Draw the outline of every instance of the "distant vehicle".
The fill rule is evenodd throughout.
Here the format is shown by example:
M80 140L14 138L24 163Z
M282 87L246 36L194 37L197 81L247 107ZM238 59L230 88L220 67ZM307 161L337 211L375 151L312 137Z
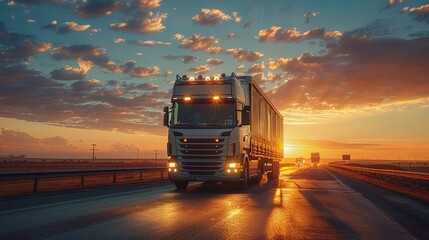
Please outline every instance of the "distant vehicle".
M247 186L249 179L254 178L259 182L262 178L262 174L267 173L268 179L279 178L279 162L283 157L283 117L252 78L251 76L236 76L233 72L229 78L225 75L203 78L200 74L197 78L177 75L171 100L172 107L164 107L164 125L169 127L168 134L167 152L171 159L168 163L168 176L175 184L178 189L186 189L189 181L225 182L236 183L243 189Z
M304 165L304 161L303 157L298 157L300 158L296 158L295 161L295 165L298 166L303 166Z
M316 152L317 153L311 153L311 166L319 166L320 164L320 154Z

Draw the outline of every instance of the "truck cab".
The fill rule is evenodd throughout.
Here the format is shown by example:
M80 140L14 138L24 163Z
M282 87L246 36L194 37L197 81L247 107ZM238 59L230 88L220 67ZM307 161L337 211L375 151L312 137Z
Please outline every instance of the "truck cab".
M221 76L207 77L198 76L197 78L177 75L171 100L171 106L164 108L164 125L168 127L167 154L172 157L168 162L168 175L170 180L174 182L178 189L185 190L189 181L229 182L238 184L241 188L245 188L251 178L261 178L264 170L263 162L251 156L251 109L250 92L252 81L248 78L239 78L233 73L229 78L223 73Z

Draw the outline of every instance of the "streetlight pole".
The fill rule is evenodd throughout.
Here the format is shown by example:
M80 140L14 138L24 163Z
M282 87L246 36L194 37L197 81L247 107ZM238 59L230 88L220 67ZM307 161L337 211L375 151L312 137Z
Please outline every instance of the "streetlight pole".
M90 144L92 145L92 149L89 150L92 150L92 168L94 168L95 156L95 151L96 149L95 148L96 144Z

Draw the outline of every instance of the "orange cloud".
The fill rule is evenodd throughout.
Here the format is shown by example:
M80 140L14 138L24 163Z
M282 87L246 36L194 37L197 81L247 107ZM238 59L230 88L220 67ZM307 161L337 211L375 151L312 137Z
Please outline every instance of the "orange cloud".
M253 64L251 68L250 68L245 72L250 73L255 73L263 71L265 68L264 63L256 63L258 64Z
M203 8L200 13L192 17L192 20L197 24L204 25L215 26L223 22L223 21L227 21L234 20L235 22L239 22L241 21L241 17L239 17L237 12L233 12L231 16L218 9L207 9Z
M158 13L154 14L153 12L138 12L135 14L125 22L118 23L114 23L110 24L110 28L119 31L132 32L147 33L151 33L160 32L166 28L163 22L167 18L168 14L166 13Z
M207 65L208 64L215 65L221 65L223 62L223 60L221 59L210 58L206 60Z
M289 79L276 89L270 93L274 102L282 109L286 111L293 109L322 110L333 110L358 109L364 107L371 107L382 106L399 102L429 98L429 86L427 82L427 66L429 62L429 42L427 38L406 40L400 39L383 38L372 39L345 35L336 44L330 44L325 55L317 56L307 53L295 58L281 58L269 62L268 66L272 70L281 70Z
M74 32L83 31L87 30L91 25L88 24L80 25L75 22L64 22L65 26L60 27L58 31L58 34L65 34L70 32Z
M206 65L202 65L198 66L192 67L188 70L195 73L196 74L204 74L210 72L212 69Z
M253 62L264 56L264 54L260 53L255 51L255 52L249 50L241 49L243 48L239 48L237 49L227 49L225 53L233 55L236 60L241 61L245 60L251 62Z
M317 28L301 33L295 28L288 29L282 30L282 28L277 26L273 26L268 29L264 29L260 30L258 35L256 38L261 42L275 41L276 42L299 42L304 41L310 39L322 39L324 40L337 38L342 36L342 33L338 31L326 32L324 28Z
M208 36L208 37L195 34L194 34L187 38L183 39L180 45L181 48L190 49L188 50L194 51L205 50L210 48L215 44L219 43L218 39L216 39L212 36Z

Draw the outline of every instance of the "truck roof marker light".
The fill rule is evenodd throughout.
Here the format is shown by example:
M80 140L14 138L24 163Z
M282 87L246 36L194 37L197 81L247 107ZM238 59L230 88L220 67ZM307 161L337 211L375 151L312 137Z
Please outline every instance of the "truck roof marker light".
M184 97L185 102L186 101L190 101L191 99L191 97L187 96L189 97Z
M206 77L205 79L206 81L210 81L210 77Z
M195 78L194 77L190 77L189 80L190 81L195 81Z
M216 100L220 100L220 96L219 95L215 95L215 97L214 95L212 99L218 101Z
M214 79L214 81L219 81L221 79L217 76L215 76Z
M203 80L203 76L202 75L198 75L198 78L196 78L200 81Z

